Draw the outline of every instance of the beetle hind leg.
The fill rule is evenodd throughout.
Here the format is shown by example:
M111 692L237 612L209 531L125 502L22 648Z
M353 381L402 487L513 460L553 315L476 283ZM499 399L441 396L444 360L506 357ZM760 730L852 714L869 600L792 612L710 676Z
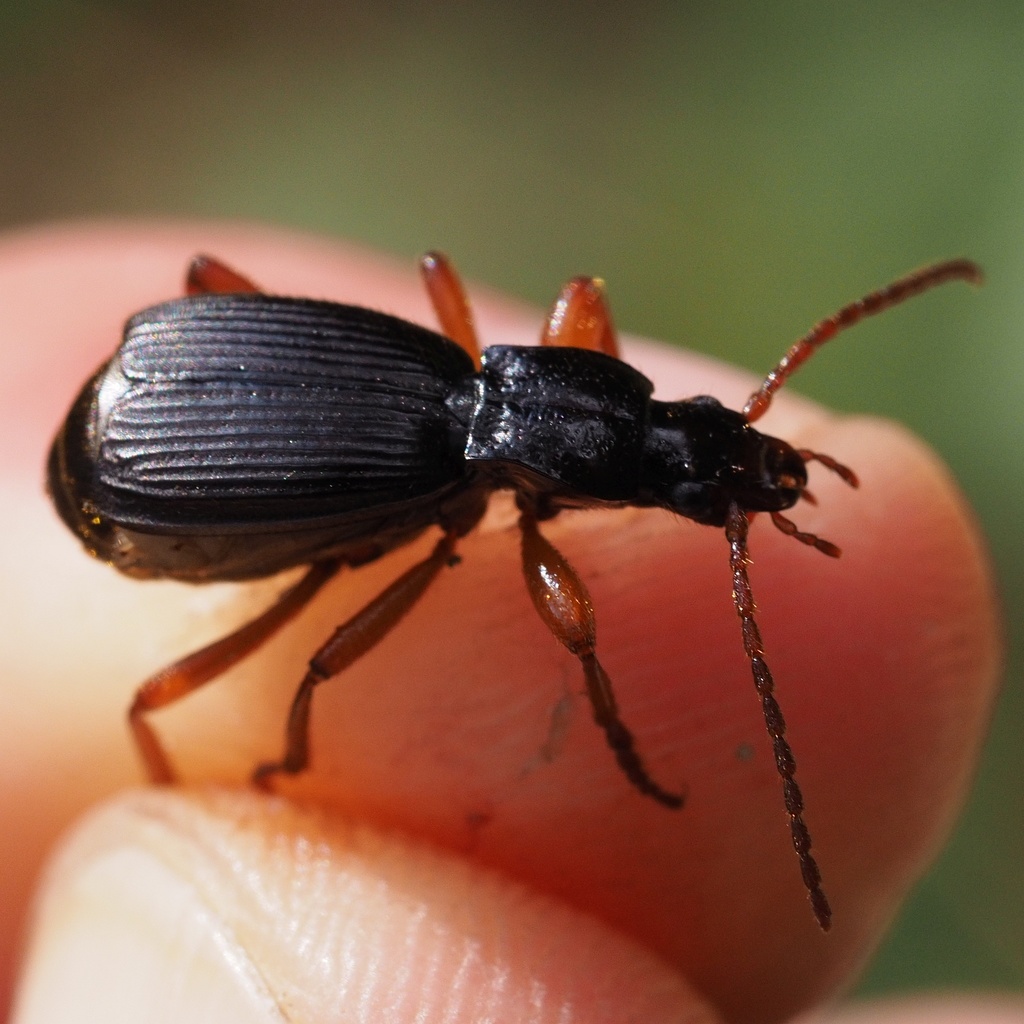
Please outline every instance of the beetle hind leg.
M524 511L521 516L523 570L530 596L539 615L553 635L580 661L595 720L602 729L621 769L636 789L667 807L680 808L685 797L664 789L650 776L637 750L634 738L621 719L610 679L595 654L596 632L594 615L589 595L583 582L561 554L540 534L534 513Z
M299 613L338 570L338 561L328 561L313 565L304 576L261 615L226 636L178 661L147 679L138 690L129 711L129 726L151 782L160 784L173 783L177 776L156 733L146 718L149 713L174 703L221 675L259 647Z
M308 669L297 690L290 709L286 729L285 752L280 760L261 764L253 771L252 782L261 788L269 789L272 778L280 773L295 774L305 770L309 761L309 722L313 692L319 684L337 675L378 644L410 610L444 567L455 563L456 531L446 532L426 558L413 566L354 616L338 628L310 660Z

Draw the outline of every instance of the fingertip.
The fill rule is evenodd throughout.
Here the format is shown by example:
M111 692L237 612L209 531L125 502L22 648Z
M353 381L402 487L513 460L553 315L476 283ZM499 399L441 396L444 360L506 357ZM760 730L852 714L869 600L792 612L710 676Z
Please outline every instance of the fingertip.
M296 1019L471 1023L486 1019L650 1024L718 1019L694 990L650 954L587 917L492 874L421 846L251 792L133 792L94 812L80 825L55 861L42 894L15 1019L20 1024L84 1018L115 1022L150 1018L273 1021Z

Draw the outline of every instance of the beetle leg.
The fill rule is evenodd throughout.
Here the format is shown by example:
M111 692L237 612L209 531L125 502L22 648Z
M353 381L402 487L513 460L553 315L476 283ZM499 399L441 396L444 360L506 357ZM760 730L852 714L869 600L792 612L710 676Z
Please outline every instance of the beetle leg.
M186 275L186 294L190 296L209 293L255 293L261 290L248 279L214 258L200 254L191 259Z
M253 783L268 789L271 776L283 772L294 774L303 771L309 762L309 720L312 695L317 685L337 675L378 644L399 622L418 600L443 567L454 564L457 533L447 532L427 558L413 566L359 612L338 628L310 660L308 669L294 697L287 721L285 751L281 761L261 763L252 774Z
M774 680L764 655L763 643L754 617L756 608L747 571L749 557L747 541L749 524L748 516L734 501L729 507L725 530L730 547L730 566L732 571L734 604L741 621L743 644L750 665L768 733L771 740L777 770L782 782L785 807L790 820L791 839L799 860L803 880L817 921L822 930L829 930L831 918L830 905L822 888L820 871L811 851L811 838L803 817L803 796L795 778L796 764L792 750L785 736L786 724L774 693Z
M138 690L129 711L129 725L150 779L154 783L170 783L175 781L176 775L155 732L145 718L148 713L176 702L223 673L258 648L283 626L295 617L337 571L340 563L335 560L314 564L297 583L279 597L275 603L258 617L228 635L178 661L147 679Z
M553 635L580 661L595 720L603 730L621 768L631 783L641 792L668 807L677 808L683 805L683 796L666 791L651 778L636 750L634 738L620 718L611 682L595 655L596 627L591 600L583 582L561 554L540 534L534 513L524 511L521 516L523 570L530 596L539 615Z
M438 252L429 252L422 257L420 263L421 275L435 310L442 332L466 351L473 360L477 370L481 365L480 347L470 307L459 276L446 256Z
M548 315L541 337L541 345L581 348L598 351L620 359L616 333L605 297L603 280L591 277L581 276L572 279L563 286Z

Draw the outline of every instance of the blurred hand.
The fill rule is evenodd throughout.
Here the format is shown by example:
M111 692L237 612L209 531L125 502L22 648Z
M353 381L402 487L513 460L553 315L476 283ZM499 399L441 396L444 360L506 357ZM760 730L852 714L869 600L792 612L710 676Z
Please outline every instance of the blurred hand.
M549 1021L781 1020L834 994L851 980L945 837L970 782L999 667L997 616L983 547L955 486L933 455L894 424L839 418L784 394L758 428L849 463L863 480L858 493L811 467L818 508L802 504L793 517L844 549L837 564L757 521L751 530L752 581L835 923L828 937L815 928L790 846L777 778L731 604L725 537L659 511L565 513L544 528L590 586L598 618L600 653L652 774L667 788L686 787L688 806L672 813L637 795L620 774L582 697L578 666L543 629L524 592L513 515L500 497L482 527L459 546L462 559L382 645L315 697L312 771L279 787L294 803L235 788L124 791L77 826L46 875L23 981L18 1022L142 1019ZM219 226L101 225L28 232L0 244L0 312L7 361L0 391L6 448L5 643L1 950L11 979L18 935L42 858L60 831L98 799L141 780L123 721L134 685L156 668L227 630L271 601L282 580L242 588L133 582L88 559L49 508L40 484L48 443L82 382L114 350L127 314L179 292L186 259L199 250L219 256L273 292L331 297L434 323L415 276L338 246L262 229ZM243 782L254 763L280 753L285 711L306 659L331 630L425 552L431 538L339 578L302 618L241 669L153 719L187 781ZM666 399L710 392L737 409L757 381L702 358L637 344L625 350ZM484 344L530 342L538 335L539 315L471 289Z

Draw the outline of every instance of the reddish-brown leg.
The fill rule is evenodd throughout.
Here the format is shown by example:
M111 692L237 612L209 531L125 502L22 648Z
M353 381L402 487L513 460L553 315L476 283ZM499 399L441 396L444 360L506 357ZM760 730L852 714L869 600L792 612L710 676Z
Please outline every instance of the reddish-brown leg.
M461 346L472 358L478 370L481 364L480 347L470 307L461 280L447 257L437 252L430 252L423 256L420 262L421 274L433 305L443 334Z
M312 696L316 686L341 672L378 644L413 607L443 567L455 564L456 533L446 533L427 558L413 566L358 613L340 627L314 655L294 697L287 722L285 751L282 760L260 764L253 773L253 782L263 788L269 788L270 778L281 772L293 774L303 771L309 762L309 720Z
M844 307L831 316L821 321L793 345L779 363L767 376L758 390L751 395L743 411L748 422L754 422L767 410L774 394L785 382L818 348L841 332L868 316L874 315L932 288L951 281L963 281L978 285L983 281L982 271L974 262L964 259L954 259L920 269Z
M545 346L564 346L600 351L616 358L620 357L616 333L605 297L603 282L598 279L583 276L571 279L562 289L549 312L541 337L541 344Z
M249 293L260 292L259 288L248 279L214 258L203 255L196 255L190 263L186 275L186 294L190 296L209 293Z
M220 675L258 648L302 610L339 568L339 562L329 561L313 565L300 581L280 596L274 604L258 617L225 637L193 653L159 672L144 682L137 692L128 714L130 728L150 779L154 783L170 783L175 781L176 775L157 736L145 717L148 713L176 702Z
M749 557L747 541L749 524L747 514L732 502L724 529L729 544L735 606L741 622L744 649L750 663L756 689L761 701L764 720L772 743L777 770L782 782L786 812L789 816L792 842L798 857L804 884L807 889L815 918L823 930L829 930L831 919L831 908L821 885L821 874L811 851L811 838L803 817L804 804L801 791L795 779L796 763L792 750L785 736L786 724L774 694L774 679L764 656L763 644L754 616L756 608L747 571Z
M583 582L562 555L540 534L534 515L524 511L520 518L523 569L528 591L538 613L554 637L579 659L596 722L604 730L608 743L627 778L641 792L668 807L677 808L683 805L683 796L666 791L650 777L636 749L634 738L620 718L610 679L595 656L596 626L591 600Z

